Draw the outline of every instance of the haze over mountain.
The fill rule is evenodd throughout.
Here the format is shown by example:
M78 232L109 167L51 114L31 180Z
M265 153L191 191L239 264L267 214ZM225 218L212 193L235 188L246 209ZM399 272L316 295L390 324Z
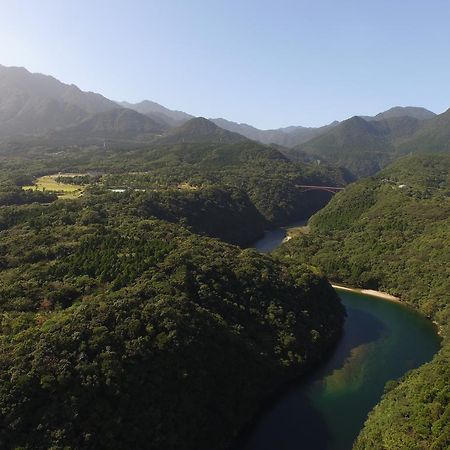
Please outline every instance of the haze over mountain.
M388 161L388 153L393 149L385 133L381 131L377 124L365 120L360 117L356 116L343 122L331 130L299 146L297 149L302 152L312 155L318 159L328 161L339 166L346 167L354 173L363 176L375 172Z
M134 104L126 102L117 103L95 93L82 91L74 85L65 84L50 76L30 73L25 68L0 66L0 140L8 144L12 139L20 149L20 141L30 146L34 141L40 145L84 145L101 142L105 139L132 143L228 143L244 141L250 139L266 145L273 144L296 161L318 160L349 169L356 176L372 175L400 154L424 151L449 151L450 133L450 111L438 116L425 108L397 106L373 116L356 116L342 122L334 122L326 126L315 128L293 126L269 130L262 130L247 124L238 123L221 118L210 119L196 118L186 112L171 110L157 103L147 100Z
M49 137L54 138L59 137L71 141L76 144L91 139L115 139L144 141L152 140L156 135L160 135L169 129L166 125L160 121L156 121L149 117L127 108L117 108L91 115L78 124L52 133Z
M348 168L351 172L358 176L372 175L396 157L399 147L410 150L405 151L421 151L420 144L416 145L414 149L411 143L414 135L418 140L422 129L427 130L432 134L436 133L435 128L447 129L446 121L441 119L433 113L423 108L401 107L396 107L372 117L366 117L356 116L344 121L332 129L301 145L297 146L294 150L304 154L310 155L327 162ZM444 147L434 146L436 150L445 150Z
M450 152L450 109L428 121L413 134L409 138L404 140L399 147L400 153L417 152Z
M259 129L247 124L234 122L221 118L210 119L219 126L230 131L236 132L250 139L258 141L265 144L276 144L284 147L291 148L295 147L323 134L337 126L341 122L335 121L330 124L320 127L313 127L291 126L277 129L265 130ZM436 114L424 108L418 107L403 107L397 106L373 116L359 116L367 121L376 121L404 117L414 118L420 121L433 118Z
M396 106L378 114L374 116L359 116L366 120L377 120L395 118L408 116L420 120L426 120L431 119L437 115L434 112L430 111L425 108L419 107L412 107L410 106L406 107Z
M169 144L182 143L231 143L247 141L247 139L238 133L234 133L219 127L211 121L202 117L198 117L189 120L179 127L172 129L164 136L156 141L159 143Z
M135 104L124 101L118 104L126 108L132 109L140 113L148 116L152 118L163 122L170 126L176 126L181 125L194 116L181 111L171 110L155 102L149 100L145 100Z
M232 1L13 1L0 1L0 176L0 450L450 450L450 108L450 2L290 1L286 2Z
M316 128L311 127L293 126L269 130L261 130L252 126L247 124L233 122L222 118L210 119L210 120L220 127L240 134L250 139L258 141L264 144L275 144L290 148L300 144L309 140L336 126L338 123L337 121L325 126Z
M45 132L50 130L69 126L79 122L91 114L105 111L118 107L115 103L99 94L88 92L84 92L74 85L67 85L50 76L39 74L33 74L20 67L6 67L0 65L0 134L4 136L22 134L33 134Z

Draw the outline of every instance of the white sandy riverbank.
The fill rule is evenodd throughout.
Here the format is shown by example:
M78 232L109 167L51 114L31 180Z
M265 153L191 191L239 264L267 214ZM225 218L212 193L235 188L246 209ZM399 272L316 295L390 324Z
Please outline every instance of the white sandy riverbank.
M336 284L332 284L332 287L336 289L341 290L353 292L365 295L368 295L387 300L391 301L400 302L400 298L387 293L370 289L366 289L352 288Z

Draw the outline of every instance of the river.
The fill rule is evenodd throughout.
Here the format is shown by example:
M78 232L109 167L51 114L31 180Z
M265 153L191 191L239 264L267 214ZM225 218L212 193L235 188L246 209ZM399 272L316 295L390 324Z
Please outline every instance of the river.
M294 385L261 414L260 418L244 437L236 450L349 450L362 427L368 413L380 399L387 381L401 377L404 373L430 360L439 349L440 340L432 323L416 312L401 304L358 293L338 291L347 312L347 316L342 337L331 355L324 364ZM280 245L286 234L285 229L270 231L254 246L261 251L269 251Z

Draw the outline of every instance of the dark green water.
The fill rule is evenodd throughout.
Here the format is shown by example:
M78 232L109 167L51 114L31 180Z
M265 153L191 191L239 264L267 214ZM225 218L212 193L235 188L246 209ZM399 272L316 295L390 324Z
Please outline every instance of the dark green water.
M261 417L239 448L241 450L348 450L362 427L367 414L380 399L386 382L398 378L408 371L430 360L439 348L440 342L433 324L406 306L365 295L342 291L338 292L348 313L342 337L329 359L306 379L302 380L279 398Z
M273 250L278 247L286 236L288 228L292 228L306 225L307 220L300 220L286 227L273 230L266 232L264 237L256 242L253 246L256 249L261 252L269 252Z

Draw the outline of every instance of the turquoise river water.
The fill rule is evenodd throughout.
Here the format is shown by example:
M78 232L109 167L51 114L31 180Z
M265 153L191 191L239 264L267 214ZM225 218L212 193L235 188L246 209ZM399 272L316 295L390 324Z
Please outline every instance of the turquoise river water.
M321 366L282 394L260 417L238 446L238 450L349 450L362 427L368 413L381 398L386 381L401 377L404 373L430 360L439 348L440 340L432 323L419 314L409 308L397 303L362 294L344 291L338 291L347 312L343 335L328 360ZM267 233L254 247L262 251L269 251L278 246L286 235L284 229Z

